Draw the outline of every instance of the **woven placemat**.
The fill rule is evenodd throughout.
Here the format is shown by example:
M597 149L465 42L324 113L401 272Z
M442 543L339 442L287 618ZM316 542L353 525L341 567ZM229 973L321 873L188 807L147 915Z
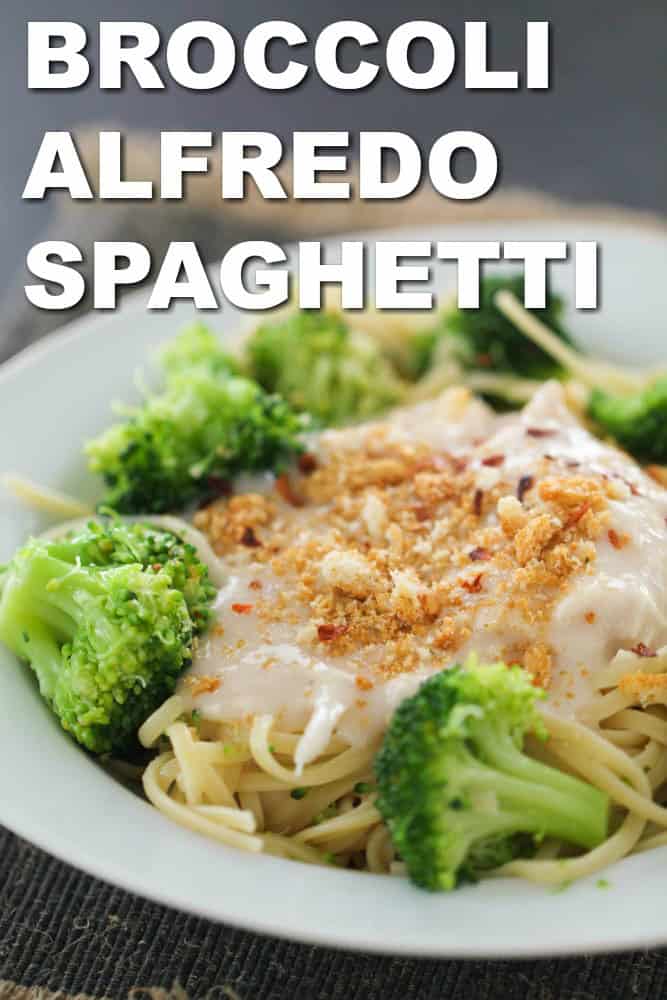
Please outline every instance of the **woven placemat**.
M622 1000L667 997L667 951L568 960L468 962L394 959L359 955L278 941L191 917L141 899L100 882L61 863L0 828L0 1000L47 1000L147 998L154 1000L436 1000ZM590 218L665 229L664 219L607 206L569 204L531 192L501 193L474 205L450 205L425 190L397 205L346 204L298 206L263 202L255 198L239 205L221 204L216 175L193 179L187 204L75 205L61 199L51 233L87 248L92 239L134 239L146 243L158 258L170 240L196 239L206 260L214 260L237 240L258 238L282 241L360 228L487 220ZM27 306L22 292L23 276L18 274L13 292L0 311L0 361L73 316L39 312ZM134 136L129 144L131 172L138 176L156 176L156 138ZM93 133L82 137L81 146L94 172L95 140Z
M0 837L0 1000L68 1000L75 996L100 998L151 997L155 1000L383 1000L605 1000L651 997L658 1000L667 992L667 951L570 960L465 962L397 959L357 955L261 937L182 914L139 899L78 872L5 832Z

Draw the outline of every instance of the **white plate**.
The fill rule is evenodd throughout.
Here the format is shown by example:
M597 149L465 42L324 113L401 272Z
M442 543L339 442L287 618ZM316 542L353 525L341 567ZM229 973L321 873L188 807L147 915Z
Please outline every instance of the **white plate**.
M627 859L605 874L611 888L598 888L594 877L557 894L513 880L491 881L447 895L432 895L416 890L405 880L324 869L236 852L180 828L112 780L65 736L38 696L30 674L0 648L0 822L55 855L111 883L193 913L259 931L326 945L399 954L457 957L548 955L667 944L667 848ZM110 400L130 395L134 369L145 363L149 350L193 317L183 305L167 314L146 313L144 295L131 298L117 314L88 318L16 358L0 369L0 471L16 471L49 485L93 498L96 485L86 476L80 443L108 424ZM598 313L572 313L567 320L586 345L613 358L647 362L667 359L664 323L667 237L657 233L590 222L565 226L533 224L460 226L426 233L367 234L369 238L528 239L598 239L603 244L602 307ZM0 494L0 560L7 558L39 522L7 496ZM555 288L570 294L571 266L558 264L553 270ZM239 315L228 309L213 324L230 332L239 326ZM452 284L453 268L435 267L438 286Z

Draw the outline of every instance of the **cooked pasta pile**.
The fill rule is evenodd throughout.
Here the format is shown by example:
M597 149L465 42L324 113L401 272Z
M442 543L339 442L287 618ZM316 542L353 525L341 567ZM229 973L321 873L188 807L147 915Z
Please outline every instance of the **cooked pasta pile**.
M149 747L164 737L170 746L150 763L143 776L144 789L151 802L173 820L231 846L316 863L339 863L380 873L395 869L391 843L374 804L372 765L377 745L354 749L334 737L315 763L296 773L293 756L301 735L276 730L272 716L257 716L249 726L183 721L183 700L175 694L141 727L140 740Z
M292 758L301 734L279 731L270 716L256 717L248 727L199 721L183 716L184 703L177 694L168 700L142 727L139 737L145 746L164 744L143 775L147 798L171 820L230 846L318 864L336 864L377 873L404 874L404 868L394 852L389 835L374 804L372 764L377 745L355 749L334 737L318 760L298 774ZM615 806L611 834L601 846L576 857L559 841L544 841L533 859L511 861L496 874L519 876L538 883L556 885L596 873L631 853L667 844L667 809L661 804L667 795L667 649L648 657L622 650L594 681L599 691L581 723L563 720L543 711L550 739L544 744L534 742L533 751L548 763L584 778L609 795Z

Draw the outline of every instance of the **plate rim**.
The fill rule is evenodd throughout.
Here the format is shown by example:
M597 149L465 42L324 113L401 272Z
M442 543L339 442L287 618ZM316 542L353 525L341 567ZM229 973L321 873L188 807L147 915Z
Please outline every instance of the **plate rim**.
M22 820L18 815L5 816L6 809L0 804L0 821L9 829L59 860L109 884L169 907L218 922L229 923L253 932L330 948L379 954L437 958L518 959L600 953L658 946L667 943L667 920L663 931L656 930L650 919L645 927L641 921L630 930L620 929L608 936L594 932L591 936L552 944L540 937L511 947L494 948L492 942L487 946L478 942L425 944L413 939L384 944L378 931L362 939L354 938L343 928L333 931L330 926L321 929L309 926L304 917L298 931L290 927L282 928L271 913L248 916L235 913L233 903L213 907L209 900L186 900L179 892L150 884L150 876L140 877L121 866L119 860L103 863L90 849L78 855L74 845L70 850L61 835L50 835L48 826L40 826L39 818ZM0 387L47 362L54 353L74 347L79 340L102 334L105 321L114 324L119 317L126 318L142 306L147 297L145 290L139 290L126 296L120 309L107 313L86 313L24 348L0 365ZM476 220L435 227L405 227L344 234L323 238L323 243L349 239L396 239L445 231L496 225L500 228L508 223ZM664 242L666 233L647 226L595 219L594 224L607 232L640 232ZM364 879L384 885L386 877L324 870L316 872L326 882L332 877L341 881ZM211 843L204 838L181 829L161 816L168 838L172 827L183 837L195 836L204 845ZM294 863L263 856L262 864L281 868L293 875ZM527 228L542 223L538 220L519 220L516 224ZM233 865L237 853L227 850L228 864ZM667 847L651 853L667 858ZM225 324L225 312L213 313ZM554 224L557 220L546 220L544 225ZM377 898L380 908L382 895L379 891ZM216 851L225 850L219 845L213 845ZM550 891L539 889L541 897ZM639 855L630 860L636 864Z

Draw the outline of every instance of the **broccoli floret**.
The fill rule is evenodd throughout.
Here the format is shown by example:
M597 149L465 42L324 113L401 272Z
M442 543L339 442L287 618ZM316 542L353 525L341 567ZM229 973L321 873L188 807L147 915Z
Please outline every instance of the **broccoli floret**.
M523 750L524 736L531 731L544 738L546 734L535 704L539 693L524 670L499 663L480 666L472 656L464 666L455 666L428 679L417 693L398 706L375 763L379 794L377 805L414 883L431 890L450 890L463 881L476 879L486 871L527 852L527 846L546 835L591 849L607 836L608 796L586 783L528 757Z
M612 363L590 359L570 347L534 315L529 315L514 295L503 289L496 297L497 306L509 321L513 321L532 345L549 354L571 380L580 383L574 395L580 401L582 391L588 390L586 413L601 435L613 437L617 443L640 461L651 461L661 463L667 461L667 377L663 371L641 371L618 367Z
M194 635L205 627L214 590L194 553L174 536L141 526L91 525L84 531L58 541L33 540L17 553L0 578L0 639L18 656L29 663L37 677L41 693L65 728L78 742L95 753L126 750L134 744L138 727L173 691L179 675L191 662ZM163 562L150 563L154 555Z
M183 593L195 632L199 634L205 630L211 619L211 604L217 591L210 579L208 569L201 561L194 546L183 541L173 533L141 523L128 523L116 518L100 521L90 521L85 528L70 532L64 539L49 542L49 553L56 558L75 564L86 566L108 567L135 564L153 571L163 570L169 574L173 587Z
M433 331L416 336L412 347L413 365L417 377L425 374L436 360L438 348L444 338L448 339L448 352L467 370L481 370L513 374L533 380L542 380L563 375L563 370L551 356L525 337L516 327L495 305L494 298L498 292L507 291L523 302L524 282L523 276L483 278L480 284L480 303L478 309L453 309L446 311ZM560 322L564 304L557 295L548 294L546 309L530 309L530 313L543 321L564 342L572 345L572 339Z
M612 436L619 445L640 461L660 463L667 463L667 377L661 377L643 390L627 396L621 396L594 387L588 401L588 414L601 433Z
M190 331L169 348L164 391L148 395L143 405L125 410L126 422L116 424L86 446L91 470L102 475L109 489L103 503L122 513L160 513L179 509L209 493L211 483L229 479L244 471L271 469L279 472L293 455L301 450L300 436L305 423L282 398L267 394L255 381L229 374L215 354L206 362L206 350L195 351L192 338L202 340L202 334Z
M277 322L261 324L249 338L245 347L249 373L268 391L280 393L297 411L309 413L321 426L339 425L369 418L386 410L403 399L405 387L376 341L367 334L354 330L339 313L325 311L299 311Z
M446 334L442 320L435 327L412 334L409 339L402 360L402 368L405 375L410 381L415 382L427 374L434 364L438 347Z
M185 369L190 369L201 365L214 374L239 374L239 365L233 357L222 350L217 336L207 327L199 322L187 328L161 350L159 357L161 366L167 377L177 375Z

